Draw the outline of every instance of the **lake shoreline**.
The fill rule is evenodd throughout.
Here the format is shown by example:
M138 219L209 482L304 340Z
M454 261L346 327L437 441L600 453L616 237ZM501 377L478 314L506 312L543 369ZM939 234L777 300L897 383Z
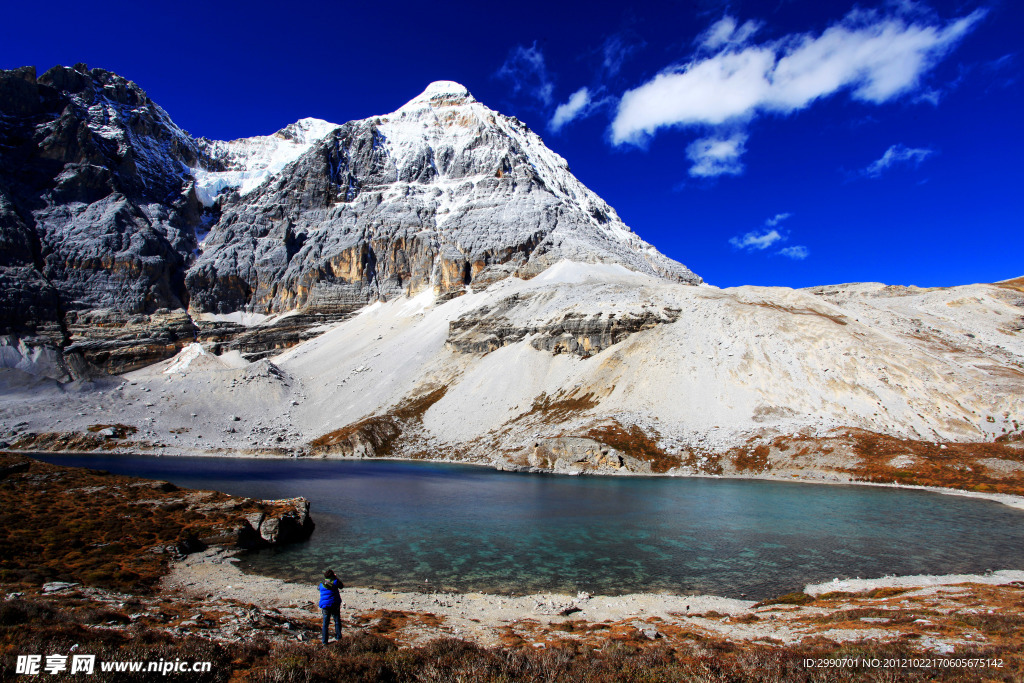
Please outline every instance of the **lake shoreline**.
M464 591L404 592L370 588L345 588L342 592L344 633L353 637L382 636L398 647L418 647L452 638L501 651L559 649L584 653L613 651L617 647L670 647L682 652L701 651L715 642L742 652L766 648L780 651L831 652L847 643L868 643L900 653L1005 653L1020 652L1024 571L1007 570L985 574L890 576L873 579L837 579L760 602L709 595L638 592L623 595L547 592L513 595ZM316 582L297 583L243 570L237 565L239 549L216 544L202 550L190 547L156 555L144 544L138 548L120 548L119 561L135 558L151 559L161 578L145 591L125 578L121 588L93 586L93 577L72 575L42 582L27 574L18 582L4 584L11 610L30 615L42 601L58 613L80 612L83 619L96 619L89 609L102 605L105 633L115 631L130 637L143 627L168 638L196 637L226 643L246 643L263 636L285 647L319 640L319 616ZM107 494L127 495L133 491L158 514L169 514L172 498L195 497L209 504L212 491L168 488L167 482L92 473L87 468L11 462L6 477L30 495L45 479L63 502L73 501L86 509ZM71 544L53 546L70 558ZM229 513L238 505L226 499L222 508ZM34 630L48 628L39 620L28 622ZM38 569L38 560L25 554L24 559ZM56 559L65 571L72 565ZM70 528L69 520L53 524Z
M558 476L563 477L617 477L671 479L708 479L786 482L802 484L812 484L868 486L901 490L915 490L971 498L999 503L1018 510L1024 510L1024 495L967 490L950 487L928 486L840 479L833 472L825 471L813 472L821 477L761 474L757 475L686 473L660 473L608 472L597 471L580 473L567 473L535 468L510 468L497 466L493 464L444 459L430 459L395 457L365 458L332 456L314 457L299 457L271 454L260 455L244 454L231 455L222 453L194 453L184 454L95 451L22 451L6 449L0 452L21 455L26 457L69 456L77 457L94 455L109 456L131 456L181 458L227 458L259 461L274 460L294 460L302 462L321 461L368 462L402 462L426 464L463 465L513 474Z
M346 587L342 592L342 618L347 622L358 622L361 615L387 613L419 615L404 636L410 644L420 644L433 638L446 636L467 639L484 646L498 646L509 629L526 628L540 643L552 634L563 633L567 624L617 624L642 632L647 628L661 635L677 629L697 629L708 636L749 643L770 639L785 645L797 644L808 637L823 636L840 643L867 638L885 640L902 634L883 627L882 618L852 627L841 625L823 631L805 622L808 616L828 620L839 611L833 605L814 606L818 600L858 604L899 595L916 595L918 600L936 599L986 587L1024 587L1024 570L1001 570L985 574L890 576L871 579L847 579L805 586L801 599L785 598L758 602L711 595L679 595L667 593L636 593L614 596L544 592L513 596L476 592L418 592ZM295 619L317 616L317 587L244 571L236 565L238 551L215 548L175 561L161 583L162 590L191 599L214 595L221 599L253 604L264 610L276 610ZM943 652L970 639L928 640L934 650Z

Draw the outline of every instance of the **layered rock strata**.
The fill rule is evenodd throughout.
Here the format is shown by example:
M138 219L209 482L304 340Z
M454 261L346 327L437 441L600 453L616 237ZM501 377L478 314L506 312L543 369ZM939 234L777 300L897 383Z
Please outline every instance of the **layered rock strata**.
M680 309L673 307L650 308L646 306L623 313L565 311L543 322L510 320L505 314L513 311L523 303L521 295L514 295L491 307L485 307L460 317L449 324L448 347L463 353L487 353L530 337L529 343L533 348L555 354L570 353L584 358L588 358L640 331L662 324L674 323L679 317Z

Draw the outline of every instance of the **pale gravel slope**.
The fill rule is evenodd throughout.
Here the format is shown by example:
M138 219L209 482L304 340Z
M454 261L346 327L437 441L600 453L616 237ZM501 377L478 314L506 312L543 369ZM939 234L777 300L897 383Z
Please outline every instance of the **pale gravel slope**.
M81 430L102 420L139 426L141 438L166 444L168 454L273 447L300 449L315 437L377 414L443 385L448 392L428 410L396 455L427 451L433 456L501 465L541 437L579 434L610 419L659 433L662 447L672 454L693 448L720 449L744 443L750 437L795 433L822 435L836 428L856 427L916 439L984 442L1024 424L1024 346L1020 331L1024 296L989 284L937 290L899 290L871 284L844 285L816 290L752 287L725 289L680 285L615 266L562 262L530 281L511 278L440 304L429 293L379 304L266 362L239 367L239 359L202 358L167 374L175 359L130 374L124 386L56 395L14 393L0 405L4 430L23 420L30 431ZM508 325L531 327L573 312L623 315L645 309L678 308L678 319L636 333L588 358L539 350L530 345L533 335L485 354L459 352L447 344L450 322L470 314L486 321L501 311ZM550 424L526 415L539 398L590 394L598 404Z

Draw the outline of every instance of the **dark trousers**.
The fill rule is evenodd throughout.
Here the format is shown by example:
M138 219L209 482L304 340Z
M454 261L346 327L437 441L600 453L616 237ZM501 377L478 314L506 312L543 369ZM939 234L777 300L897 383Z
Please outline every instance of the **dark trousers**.
M329 626L332 615L333 616L335 627L335 634L336 640L341 639L340 609L340 605L335 605L331 607L322 608L322 613L323 617L322 624L322 643L328 644L328 638Z

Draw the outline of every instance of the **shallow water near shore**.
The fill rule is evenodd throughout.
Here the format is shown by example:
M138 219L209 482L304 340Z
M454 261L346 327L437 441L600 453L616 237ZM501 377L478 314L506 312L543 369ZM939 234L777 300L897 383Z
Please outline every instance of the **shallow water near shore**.
M1024 569L1024 512L991 502L918 491L736 479L628 477L574 477L504 473L473 466L389 461L287 460L84 455L39 457L51 463L88 467L257 498L307 497L317 529L309 541L282 549L245 554L241 568L296 581L315 582L323 567L331 566L348 585L420 591L452 590L515 593L584 591L609 595L642 592L705 594L760 599L800 589L806 584L840 578L917 574L982 573L990 569Z

